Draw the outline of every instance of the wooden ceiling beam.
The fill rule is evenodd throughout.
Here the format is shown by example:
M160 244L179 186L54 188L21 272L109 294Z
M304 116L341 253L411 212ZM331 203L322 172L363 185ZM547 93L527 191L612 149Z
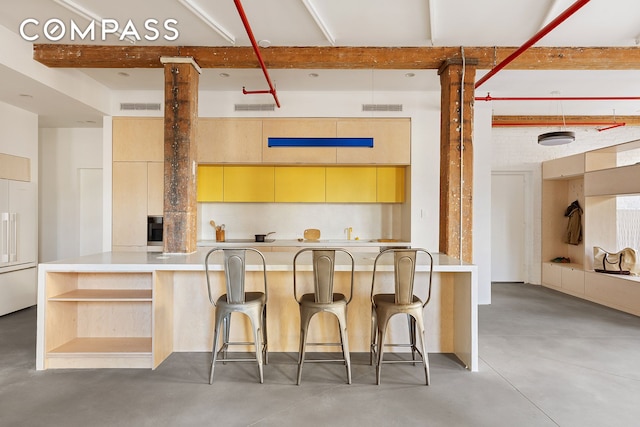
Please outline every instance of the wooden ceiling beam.
M534 116L529 115L525 116L521 116L515 115L511 116L503 115L497 115L492 117L492 127L533 127L538 126L542 127L557 126L563 126L563 119L556 115ZM615 123L620 124L624 123L627 126L640 126L640 116L616 116L609 115L605 116L565 116L564 121L567 126L582 126L605 127L609 126Z
M192 56L201 68L255 68L259 66L251 47L153 46L114 46L91 45L34 44L34 60L50 67L73 68L161 68L160 56ZM446 59L462 58L462 49L458 47L270 47L261 50L266 66L273 69L438 69ZM629 70L640 69L640 48L636 47L532 47L510 64L507 69L518 70ZM491 69L518 48L502 47L464 47L464 57L477 60L477 69Z

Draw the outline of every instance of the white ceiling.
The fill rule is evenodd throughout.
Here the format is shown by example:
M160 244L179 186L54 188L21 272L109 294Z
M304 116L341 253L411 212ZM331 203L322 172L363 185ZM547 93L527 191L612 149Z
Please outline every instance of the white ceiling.
M242 4L257 40L268 40L271 46L520 46L576 1L573 0L243 0ZM130 18L143 38L145 34L144 21L153 17L161 23L168 19L177 19L178 40L136 41L137 45L249 46L250 42L233 0L21 0L2 10L0 24L16 34L25 18L36 18L41 25L27 27L29 34L40 34L39 42L47 42L42 33L43 22L58 17L68 28L72 19L83 30L91 19L116 19L122 28ZM603 97L640 96L640 71L512 71L506 68L482 85L475 95L483 96L490 92L493 97L535 97L556 96ZM636 47L640 37L640 0L592 0L539 42L535 46L616 47ZM415 77L407 79L405 70L268 70L278 91L298 90L321 91L350 90L375 91L397 90L418 91L437 91L440 87L436 70L414 71ZM15 94L39 92L48 98L65 96L47 89L9 69L0 68L0 75L4 83L0 89L0 100L34 111L51 119L73 116L76 121L92 120L97 112L65 100L65 110L60 110L60 102L30 102ZM91 78L114 90L163 90L162 69L82 69ZM260 69L205 69L199 86L204 90L221 90L262 89L266 86ZM562 113L569 115L637 115L640 111L640 101L562 101ZM549 102L494 102L492 107L496 115L557 114ZM201 10L219 25L232 41L226 39L196 16L186 3ZM129 41L120 41L117 35L90 43L118 44L129 45ZM79 6L80 14L62 6L63 1ZM89 43L79 40L69 40L68 35L57 43ZM325 28L324 32L313 17L313 11ZM161 36L171 34L160 27ZM478 70L477 79L488 71ZM227 78L219 76L223 72L229 74ZM315 72L319 77L308 77Z

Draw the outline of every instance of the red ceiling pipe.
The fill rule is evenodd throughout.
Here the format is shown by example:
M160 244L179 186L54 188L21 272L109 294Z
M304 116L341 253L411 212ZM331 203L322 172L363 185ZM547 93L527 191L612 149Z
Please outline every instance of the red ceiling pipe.
M269 90L257 91L247 91L243 86L243 94L271 94L278 108L280 108L280 104L276 94L276 90L270 79L266 66L259 50L258 46L240 0L234 0L237 9L251 43L269 87Z
M612 129L619 127L622 127L626 125L626 123L615 123L615 124L602 128L600 128L596 129L600 132Z
M543 28L517 50L506 58L492 69L484 76L476 82L475 87L476 89L484 83L490 78L514 60L534 44L558 26L582 7L587 4L590 0L578 0L572 5L552 21Z
M489 93L483 97L475 97L475 101L561 101L565 100L572 101L591 101L614 100L640 100L640 97L569 97L492 97Z

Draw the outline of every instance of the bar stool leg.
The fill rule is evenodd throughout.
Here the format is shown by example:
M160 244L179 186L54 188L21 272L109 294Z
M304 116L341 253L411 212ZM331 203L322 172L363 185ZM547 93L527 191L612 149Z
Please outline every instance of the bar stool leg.
M302 367L303 367L306 350L307 337L307 333L311 317L306 311L301 311L301 321L300 340L299 355L298 364L297 381L297 385L300 385L301 381Z
M426 385L430 385L430 373L428 355L426 345L424 322L422 316L416 316L417 327L419 332L421 342L423 362L424 366L425 374Z
M216 317L213 337L212 352L212 360L211 364L210 373L209 384L212 384L213 380L214 371L215 365L217 358L217 353L216 349L219 338L220 332L220 322L223 321L223 316L219 316L216 312Z
M267 309L266 304L265 304L262 311L262 327L261 327L263 338L263 345L262 349L264 362L265 365L268 364L268 352L267 329Z
M347 376L347 383L350 384L352 383L351 375L351 371L350 354L348 340L346 316L346 310L345 310L335 314L338 318L343 356L345 361Z

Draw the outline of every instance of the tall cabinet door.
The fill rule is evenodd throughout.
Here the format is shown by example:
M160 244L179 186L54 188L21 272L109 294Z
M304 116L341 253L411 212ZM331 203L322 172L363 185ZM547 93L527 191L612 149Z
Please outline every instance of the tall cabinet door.
M35 263L37 258L37 196L35 183L10 180L8 186L8 199L10 218L11 252L13 256L10 262L15 265L20 264Z

